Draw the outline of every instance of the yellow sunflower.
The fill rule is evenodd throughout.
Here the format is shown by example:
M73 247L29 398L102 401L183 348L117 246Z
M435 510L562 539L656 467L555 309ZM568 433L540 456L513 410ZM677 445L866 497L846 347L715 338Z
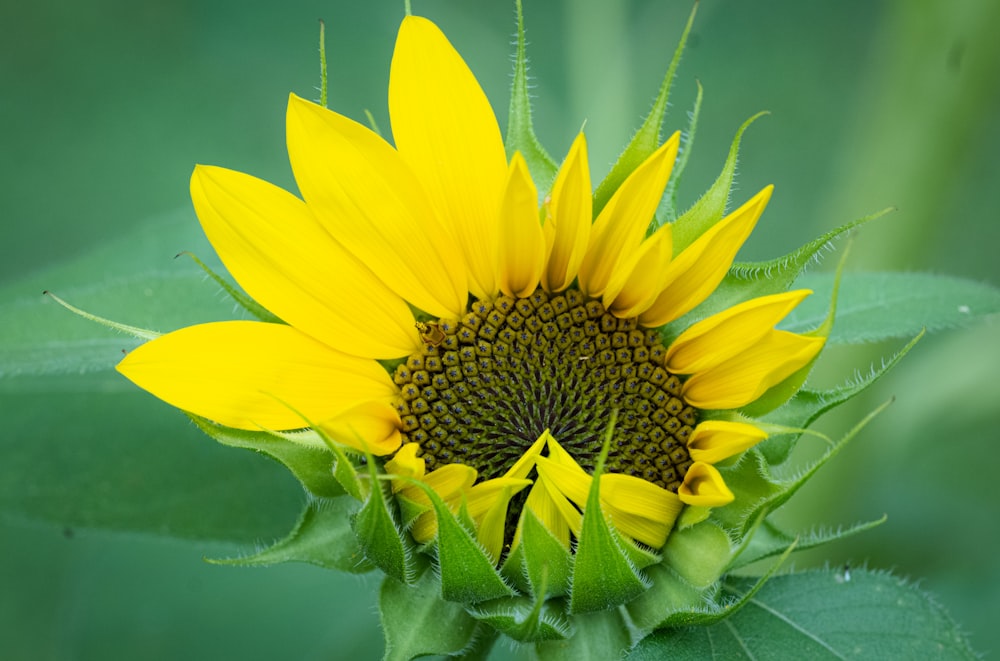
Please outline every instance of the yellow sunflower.
M180 409L241 430L293 430L311 421L344 446L377 456L392 482L413 538L432 542L438 526L422 482L475 522L478 538L494 561L518 541L521 516L529 510L568 548L578 530L602 446L609 445L599 493L606 515L619 532L654 549L662 546L684 504L717 508L734 498L713 464L731 458L767 437L762 430L730 411L742 408L813 361L825 340L775 329L777 324L810 292L796 291L749 300L695 323L666 345L659 329L695 308L717 288L767 204L772 189L767 187L681 250L674 250L670 223L646 236L677 156L679 137L676 133L629 175L595 218L586 140L581 132L542 199L519 152L508 158L494 112L471 71L438 28L425 18L408 16L401 25L391 66L389 100L393 144L354 120L292 95L287 109L287 147L301 198L257 178L217 167L197 166L190 189L200 224L228 270L252 297L285 323L227 321L184 328L152 340L128 354L117 369L138 385Z

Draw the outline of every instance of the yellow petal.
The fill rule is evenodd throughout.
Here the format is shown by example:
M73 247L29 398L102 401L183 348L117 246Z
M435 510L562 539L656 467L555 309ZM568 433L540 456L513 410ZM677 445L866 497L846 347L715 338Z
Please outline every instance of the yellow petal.
M590 487L593 478L576 464L570 465L552 460L546 457L540 457L535 461L539 476L547 480L549 484L581 508L586 505Z
M390 454L400 447L402 440L400 431L401 423L395 408L385 401L371 401L349 409L330 419L318 424L334 441L363 452L367 452L379 456Z
M290 193L254 177L222 168L198 166L190 179L192 200L203 229L228 271L256 301L291 325L332 347L367 358L392 358L413 354L421 345L410 309L400 297L388 289L372 272L343 249L316 220L304 203Z
M421 480L436 492L446 504L454 511L458 509L465 495L476 479L477 471L471 467L460 464L448 464L424 476ZM430 509L418 517L410 530L411 535L420 543L425 543L433 539L437 532L437 523L434 511ZM431 502L423 488L405 480L396 480L393 487L395 491L418 506L431 508ZM416 444L406 444L397 456L410 446ZM392 464L395 458L387 463L387 471ZM410 468L404 464L409 461L404 458L403 468ZM407 451L408 458L412 451Z
M682 386L682 397L692 406L702 409L731 409L741 407L757 399L766 391L812 361L824 345L825 339L820 337L809 337L779 330L772 330L754 345L739 355L709 370L692 375Z
M116 368L138 386L176 407L234 428L285 430L307 426L302 416L312 420L326 420L361 403L373 400L390 401L396 389L388 374L377 362L340 353L287 325L245 321L227 321L187 327L167 334L140 346L128 354Z
M411 442L403 445L393 458L385 463L385 469L387 473L412 478L422 478L426 470L426 461L421 457L417 456L420 448L420 444ZM405 485L403 480L393 481L394 491L398 491L398 487Z
M591 187L586 141L583 133L579 133L559 171L553 185L545 226L547 246L546 268L543 272L541 284L546 291L553 292L561 291L570 285L576 277L587 250L593 217L592 212L593 193Z
M535 465L535 461L550 438L549 432L544 432L536 441L513 465L504 475L505 478L520 479L525 479Z
M545 241L539 219L537 203L537 190L532 181L523 157L518 151L512 158L499 215L500 244L499 287L506 295L516 297L527 297L537 288L544 265L545 253Z
M644 241L631 264L621 264L619 268L624 277L612 279L603 297L604 306L620 318L635 317L644 312L654 303L662 288L662 282L672 258L672 226L667 224L660 228L648 239Z
M464 313L468 292L463 257L450 231L442 223L414 174L395 150L371 130L343 116L291 94L288 106L286 125L289 156L297 184L310 209L335 239L364 264L393 291L418 308L436 316L455 317Z
M539 478L531 489L526 499L521 518L515 531L512 547L516 547L520 541L521 529L523 522L524 512L531 512L538 520L564 547L569 548L570 536L570 527L566 519L561 513L560 507L550 495L548 490ZM564 502L564 507L567 507L575 513L575 517L579 519L580 513L560 494L556 492L559 499Z
M477 538L487 553L494 561L498 560L503 549L508 506L512 496L531 484L531 480L514 480L506 478L498 478L475 485L470 489L467 499L467 511L477 525Z
M399 152L422 183L436 209L458 239L464 258L453 265L467 264L470 290L478 298L492 298L497 291L497 211L506 178L507 165L502 136L488 100L466 64L438 28L427 19L408 15L401 24L392 60L389 89L389 109L394 140Z
M739 422L707 420L698 424L689 438L687 444L691 459L697 462L715 463L740 453L767 438L767 433L753 425Z
M796 290L750 300L723 311L694 324L680 335L667 350L665 367L673 373L688 374L709 369L741 353L763 337L811 292L810 290Z
M711 465L701 462L695 462L689 469L681 486L678 491L678 496L682 502L689 505L707 507L718 507L726 505L734 500L734 496L728 488L719 472Z
M616 273L620 263L629 263L644 238L646 230L660 202L676 157L680 133L676 133L643 162L622 184L606 205L594 222L590 236L589 246L579 272L579 286L584 293L593 297L601 296Z
M543 488L538 499L544 499L557 515L558 520L554 522L555 528L548 528L561 540L566 538L568 547L568 535L563 535L567 528L574 536L579 536L582 525L582 514L552 481L540 475L536 483ZM544 523L537 502L531 505L535 507L534 511Z
M600 491L602 507L615 527L619 532L653 548L662 547L683 506L677 495L638 477L620 474L602 474Z
M706 299L715 289L728 271L738 251L750 234L770 198L773 187L769 185L741 207L718 222L678 255L669 265L662 292L651 307L639 317L640 323L648 327L661 326L680 317Z

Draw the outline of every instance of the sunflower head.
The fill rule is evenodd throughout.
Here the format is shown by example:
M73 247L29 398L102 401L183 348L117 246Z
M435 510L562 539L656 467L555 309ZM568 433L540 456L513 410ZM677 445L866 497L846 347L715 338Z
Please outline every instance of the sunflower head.
M318 496L348 503L353 533L349 542L356 567L380 567L389 577L382 599L428 598L462 606L455 617L523 641L569 638L591 616L617 622L626 604L636 626L650 628L712 601L720 574L734 564L767 511L784 492L756 447L779 428L748 416L777 407L797 390L824 344L824 331L793 333L777 327L810 291L785 291L788 282L732 278L733 261L772 197L769 186L725 213L737 145L718 183L688 213L676 214L666 190L677 181L680 132L650 146L635 140L595 193L584 134L578 134L558 167L534 141L527 109L522 31L510 135L506 147L493 110L469 68L431 21L408 15L398 33L389 82L391 143L364 125L292 94L287 105L287 145L300 197L246 174L207 165L195 168L190 188L198 218L226 268L266 314L258 321L225 321L180 329L140 346L117 367L136 384L188 413L213 435L240 433L276 457L275 444L291 444L325 459L325 480L337 484ZM658 135L668 84L640 135Z

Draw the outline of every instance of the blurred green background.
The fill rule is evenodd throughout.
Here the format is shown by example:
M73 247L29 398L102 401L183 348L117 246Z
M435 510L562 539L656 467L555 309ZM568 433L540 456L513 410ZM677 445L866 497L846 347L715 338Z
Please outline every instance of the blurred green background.
M44 0L0 5L0 228L0 309L3 313L0 384L0 657L5 659L376 658L383 648L374 610L376 578L343 576L304 565L247 570L205 564L202 557L225 557L280 536L291 526L303 497L295 482L267 460L214 445L177 412L134 389L108 369L131 342L70 316L40 295L46 287L99 314L161 330L233 314L232 306L177 251L212 257L190 210L186 183L194 162L226 165L293 188L283 144L286 94L318 97L317 17L327 21L331 108L363 121L365 108L385 127L387 70L403 2L293 2ZM715 178L738 124L761 109L771 110L745 137L735 196L739 202L774 182L776 195L742 258L760 259L781 255L835 225L892 205L900 210L862 232L852 249L849 270L929 270L999 284L1000 188L995 160L1000 145L1000 4L992 0L846 0L838 2L703 0L675 87L666 128L684 128L698 79L706 94L692 159L682 184L682 203L691 203ZM903 363L847 411L821 424L833 434L892 395L897 401L803 491L782 518L798 526L847 524L888 514L888 522L874 531L797 558L795 564L867 564L919 579L967 629L980 652L1000 651L995 615L1000 609L1000 483L992 474L998 463L1000 341L995 322L924 339ZM537 132L558 161L585 121L595 179L603 175L648 108L690 8L688 1L525 0ZM514 8L508 1L414 0L414 11L436 20L476 72L505 124ZM901 346L833 348L814 377L825 386L840 382ZM60 351L86 354L78 374L67 374ZM821 452L821 441L803 440L802 454Z

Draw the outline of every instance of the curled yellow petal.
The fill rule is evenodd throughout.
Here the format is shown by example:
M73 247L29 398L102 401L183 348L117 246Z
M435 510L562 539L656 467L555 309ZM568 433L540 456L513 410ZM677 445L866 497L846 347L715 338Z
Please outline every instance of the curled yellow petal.
M741 353L761 339L812 291L796 290L753 299L729 308L694 324L680 335L669 347L665 359L665 367L673 373L690 374L712 368Z
M691 405L701 409L730 409L742 407L757 399L768 390L811 362L820 353L826 338L805 336L779 330L772 330L753 346L718 366L691 376L682 386L682 397Z
M513 465L504 475L505 478L518 479L523 479L527 477L531 470L535 465L535 461L551 437L546 430L532 445Z
M547 207L548 212L544 227L547 246L546 266L542 274L541 283L545 291L558 292L569 286L576 277L587 250L593 218L592 213L592 193L585 134L579 133L556 177Z
M430 20L408 15L401 24L391 64L389 91L389 108L393 138L400 154L421 182L435 208L458 241L463 257L450 263L454 269L465 263L469 274L469 290L478 298L491 298L497 291L497 212L506 176L507 163L502 136L488 100L469 68L443 34Z
M401 423L396 409L385 401L370 401L347 410L330 419L320 422L319 426L333 440L349 447L378 456L390 454L400 447L402 440L400 431Z
M714 291L728 271L738 251L750 234L770 198L773 188L769 185L742 206L714 225L693 243L676 256L670 264L663 284L663 288L653 305L639 317L640 323L649 327L661 326L680 317L703 301Z
M503 547L509 501L515 494L531 484L531 480L521 480L506 478L498 478L475 485L470 489L466 500L468 513L477 525L477 538L490 557L495 561L500 557Z
M688 440L687 445L691 458L695 461L713 464L742 452L767 438L767 433L752 424L727 421L706 420L697 425Z
M404 444L394 456L393 458L386 462L385 467L387 473L398 475L402 477L417 478L422 478L426 470L426 463L424 459L417 454L420 449L419 443L412 442ZM406 482L398 481L398 485L401 486ZM394 490L396 490L397 482L394 482Z
M629 175L602 210L592 227L588 249L579 272L579 284L581 291L592 297L600 297L619 271L619 265L635 259L633 253L638 249L662 196L675 160L679 143L679 133L676 133Z
M477 471L472 467L460 464L449 464L418 478L436 492L450 509L457 511L467 493L477 477ZM423 543L431 541L437 533L437 520L429 497L421 487L406 479L393 480L393 490L419 507L426 507L427 511L419 515L409 531L416 541ZM418 444L405 444L395 458L386 463L386 469L392 473L397 468L403 471L414 469L413 460L416 452L409 447ZM396 460L401 454L405 454L398 464Z
M537 287L544 267L545 253L545 240L539 219L537 203L537 189L532 181L524 157L518 152L512 157L499 214L499 285L504 294L515 297L528 297Z
M252 430L288 430L307 426L304 417L314 421L329 419L361 402L375 400L390 402L396 389L388 374L376 361L348 355L334 350L290 326L250 321L227 321L191 326L161 336L134 349L117 366L118 371L142 388L176 407L230 427Z
M685 504L704 507L718 507L726 505L734 500L734 496L727 486L718 470L709 464L702 462L695 462L689 469L681 486L678 491L679 499Z

